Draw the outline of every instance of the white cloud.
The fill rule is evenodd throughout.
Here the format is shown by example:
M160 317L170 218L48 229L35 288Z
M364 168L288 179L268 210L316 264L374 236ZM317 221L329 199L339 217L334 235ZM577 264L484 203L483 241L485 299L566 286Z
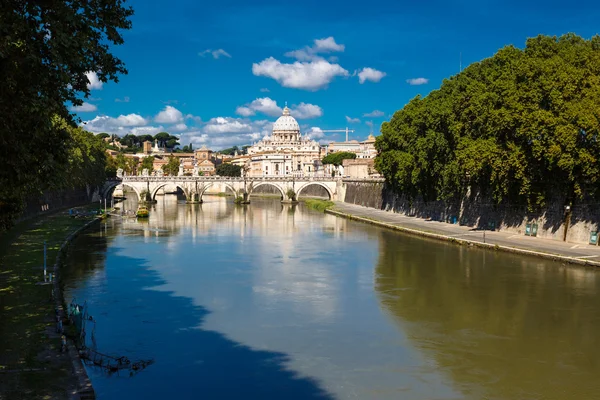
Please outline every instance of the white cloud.
M373 122L371 121L365 121L365 124L371 128L372 130L373 126Z
M386 73L372 68L367 67L358 72L359 82L361 84L362 84L366 81L379 82L382 78L386 76Z
M317 127L312 127L304 134L308 137L315 140L324 138L325 135L321 128Z
M198 123L202 121L201 117L192 115L193 114L186 114L184 119L191 120Z
M121 115L115 120L117 126L139 126L146 125L148 121L139 115L137 114L129 114L127 115Z
M154 120L159 123L175 124L183 121L183 115L180 111L175 108L171 106L166 106L164 110L161 111L155 116Z
M247 117L255 115L255 111L249 108L250 107L241 106L236 108L236 114L240 115L244 117Z
M135 114L130 114L126 115L120 115L119 117L115 118L107 116L97 116L91 120L85 121L79 125L91 132L97 133L102 132L112 133L120 135L131 133L131 127L142 127L147 125L148 121L139 115Z
M345 46L341 44L336 43L333 37L329 37L324 39L316 39L314 48L320 52L342 52L345 50Z
M97 76L96 72L90 71L85 74L89 82L87 86L88 90L101 90L103 86L103 82L99 80L98 76Z
M213 50L209 49L207 49L203 51L198 53L198 55L204 57L208 54L211 54L214 59L218 59L222 56L229 58L231 58L231 55L224 50L222 49Z
M320 117L323 115L323 111L321 107L317 105L309 104L303 102L297 105L293 105L290 111L292 116L298 119L308 119Z
M406 82L410 85L420 85L427 84L429 81L429 79L420 77L421 78L415 78L409 79L408 78Z
M169 128L170 131L174 131L179 132L184 131L188 129L188 126L184 123L179 123Z
M258 98L251 102L236 108L236 114L246 117L253 116L258 112L273 117L278 117L282 115L283 109L278 105L276 101L268 97ZM293 105L290 109L291 115L298 119L309 119L319 117L323 115L323 111L318 105L308 104L303 102L297 105Z
M151 126L144 126L142 127L135 127L131 129L128 133L130 133L136 135L144 135L148 134L150 135L154 135L165 130L163 126L157 126L159 127Z
M258 98L246 105L238 108L236 111L239 115L248 116L255 115L256 112L259 112L269 116L276 117L280 116L282 113L282 108L277 105L276 101L275 101L268 97Z
M376 118L384 116L384 112L377 110L371 111L373 112L363 114L364 117L371 117Z
M130 102L130 97L126 96L122 99L118 98L115 99L115 102L119 102L126 103Z
M218 134L233 133L248 132L252 130L251 125L239 119L228 117L217 117L209 120L203 128L203 132L207 134Z
M269 92L271 91L267 88L262 88L261 87L260 92Z
M252 67L253 74L257 76L264 76L274 79L283 86L293 88L315 91L325 87L337 76L348 76L349 72L339 65L330 63L324 60L319 60L308 62L295 62L291 64L282 63L272 57L270 57L258 63L254 63Z
M359 118L352 118L348 116L345 117L347 122L350 123L359 123L361 122Z
M79 112L92 112L97 110L97 106L96 105L85 102L82 105L78 106L74 106L70 107L70 111Z
M322 60L322 57L318 55L319 53L342 52L345 50L345 46L340 44L336 44L334 37L329 37L327 38L314 40L314 44L312 47L306 46L304 48L292 51L285 53L285 56L295 58L300 61L311 61Z

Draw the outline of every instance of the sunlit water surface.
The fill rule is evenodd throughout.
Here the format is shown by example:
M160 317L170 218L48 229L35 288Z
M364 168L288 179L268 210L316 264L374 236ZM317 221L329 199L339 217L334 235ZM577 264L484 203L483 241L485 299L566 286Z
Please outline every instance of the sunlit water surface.
M255 200L247 207L234 206L231 199L206 196L202 205L186 205L169 195L160 197L147 222L112 218L79 237L71 248L65 273L66 298L86 301L96 322L95 340L99 351L132 359L153 359L156 363L133 376L123 373L110 375L94 367L87 368L100 399L226 398L287 399L321 398L334 399L600 399L600 299L596 296L600 281L596 271L507 254L456 246L404 235L271 200ZM136 205L127 201L120 206L134 210Z

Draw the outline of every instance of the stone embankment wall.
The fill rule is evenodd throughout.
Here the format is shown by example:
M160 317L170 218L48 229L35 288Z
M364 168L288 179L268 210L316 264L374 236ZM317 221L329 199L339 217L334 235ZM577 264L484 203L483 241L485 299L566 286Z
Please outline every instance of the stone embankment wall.
M481 198L476 193L454 203L439 201L425 202L421 200L411 200L390 191L383 182L373 182L345 180L338 200L353 204L399 213L410 216L441 221L458 223L476 228L494 229L524 235L527 224L538 224L537 237L559 240L564 240L566 220L569 220L566 238L567 242L584 243L589 243L591 231L600 231L600 204L582 204L574 205L568 214L564 208L564 199L557 199L549 204L547 208L541 212L529 213L525 207L507 205L497 206L489 199Z
M22 213L16 221L17 223L26 219L53 211L57 209L77 206L85 204L95 200L98 201L98 188L86 188L58 191L48 191L37 197L33 197L28 200Z

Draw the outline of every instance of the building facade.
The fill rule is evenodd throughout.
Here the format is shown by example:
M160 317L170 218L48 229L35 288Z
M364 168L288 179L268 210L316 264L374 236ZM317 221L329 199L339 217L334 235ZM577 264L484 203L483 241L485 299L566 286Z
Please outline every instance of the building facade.
M323 174L321 163L324 153L319 143L306 137L302 137L299 125L295 118L291 116L289 108L286 106L283 111L283 115L274 123L272 135L264 138L247 149L249 158L246 165L246 169L249 176L305 175L316 175Z

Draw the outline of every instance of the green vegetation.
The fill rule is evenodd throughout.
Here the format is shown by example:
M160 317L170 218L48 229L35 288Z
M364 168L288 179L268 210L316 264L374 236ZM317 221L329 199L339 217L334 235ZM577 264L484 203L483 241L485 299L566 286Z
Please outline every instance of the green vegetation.
M426 200L461 198L469 187L485 196L490 196L498 203L526 204L530 209L543 206L551 194L567 194L567 201L577 200L586 193L598 197L600 174L600 149L598 115L600 97L600 35L587 40L573 34L557 37L540 36L528 40L523 50L508 46L498 51L493 57L471 65L458 75L444 81L440 89L432 92L426 97L417 96L382 126L382 135L377 139L376 146L379 152L375 165L397 192L412 198L419 196Z
M242 168L241 166L227 163L223 163L225 164L221 164L216 167L216 174L220 176L237 177L241 176L241 172Z
M291 188L287 190L286 195L290 201L296 201L296 192Z
M2 120L0 131L3 153L0 174L0 229L6 229L21 211L26 198L50 189L59 190L72 182L68 174L78 162L80 147L72 144L72 133L66 126L75 127L75 120L69 109L71 104L78 106L90 95L88 74L94 73L101 82L118 81L117 75L127 72L122 62L110 53L111 46L124 43L120 31L131 27L130 17L134 12L120 1L108 0L101 2L24 2L20 0L4 0L0 14L0 68L4 79L0 80L0 113ZM66 121L57 125L56 119ZM90 171L86 165L86 174Z
M323 158L322 161L323 164L332 164L336 166L338 166L342 165L343 160L346 159L356 159L357 154L350 152L336 152L328 155Z
M327 209L328 209L334 206L335 204L334 202L326 200L314 199L305 199L301 200L306 204L306 206L312 209L323 212Z
M61 245L69 234L94 218L70 218L67 211L47 216L42 221L22 223L0 235L0 262L3 267L0 273L0 318L2 328L0 334L3 350L0 354L0 392L8 398L63 398L66 389L73 378L71 374L72 366L68 355L60 353L59 338L49 338L48 332L54 332L55 322L53 317L55 304L51 297L52 285L35 285L43 279L43 241L47 240L47 260L48 272L53 272L53 266ZM6 372L31 368L33 372Z
M173 176L177 176L179 171L180 162L178 158L173 156L169 156L167 164L163 165L162 168L163 172L167 175Z
M140 168L142 171L147 168L150 174L153 170L153 163L155 158L152 156L148 156L143 158L141 164Z

